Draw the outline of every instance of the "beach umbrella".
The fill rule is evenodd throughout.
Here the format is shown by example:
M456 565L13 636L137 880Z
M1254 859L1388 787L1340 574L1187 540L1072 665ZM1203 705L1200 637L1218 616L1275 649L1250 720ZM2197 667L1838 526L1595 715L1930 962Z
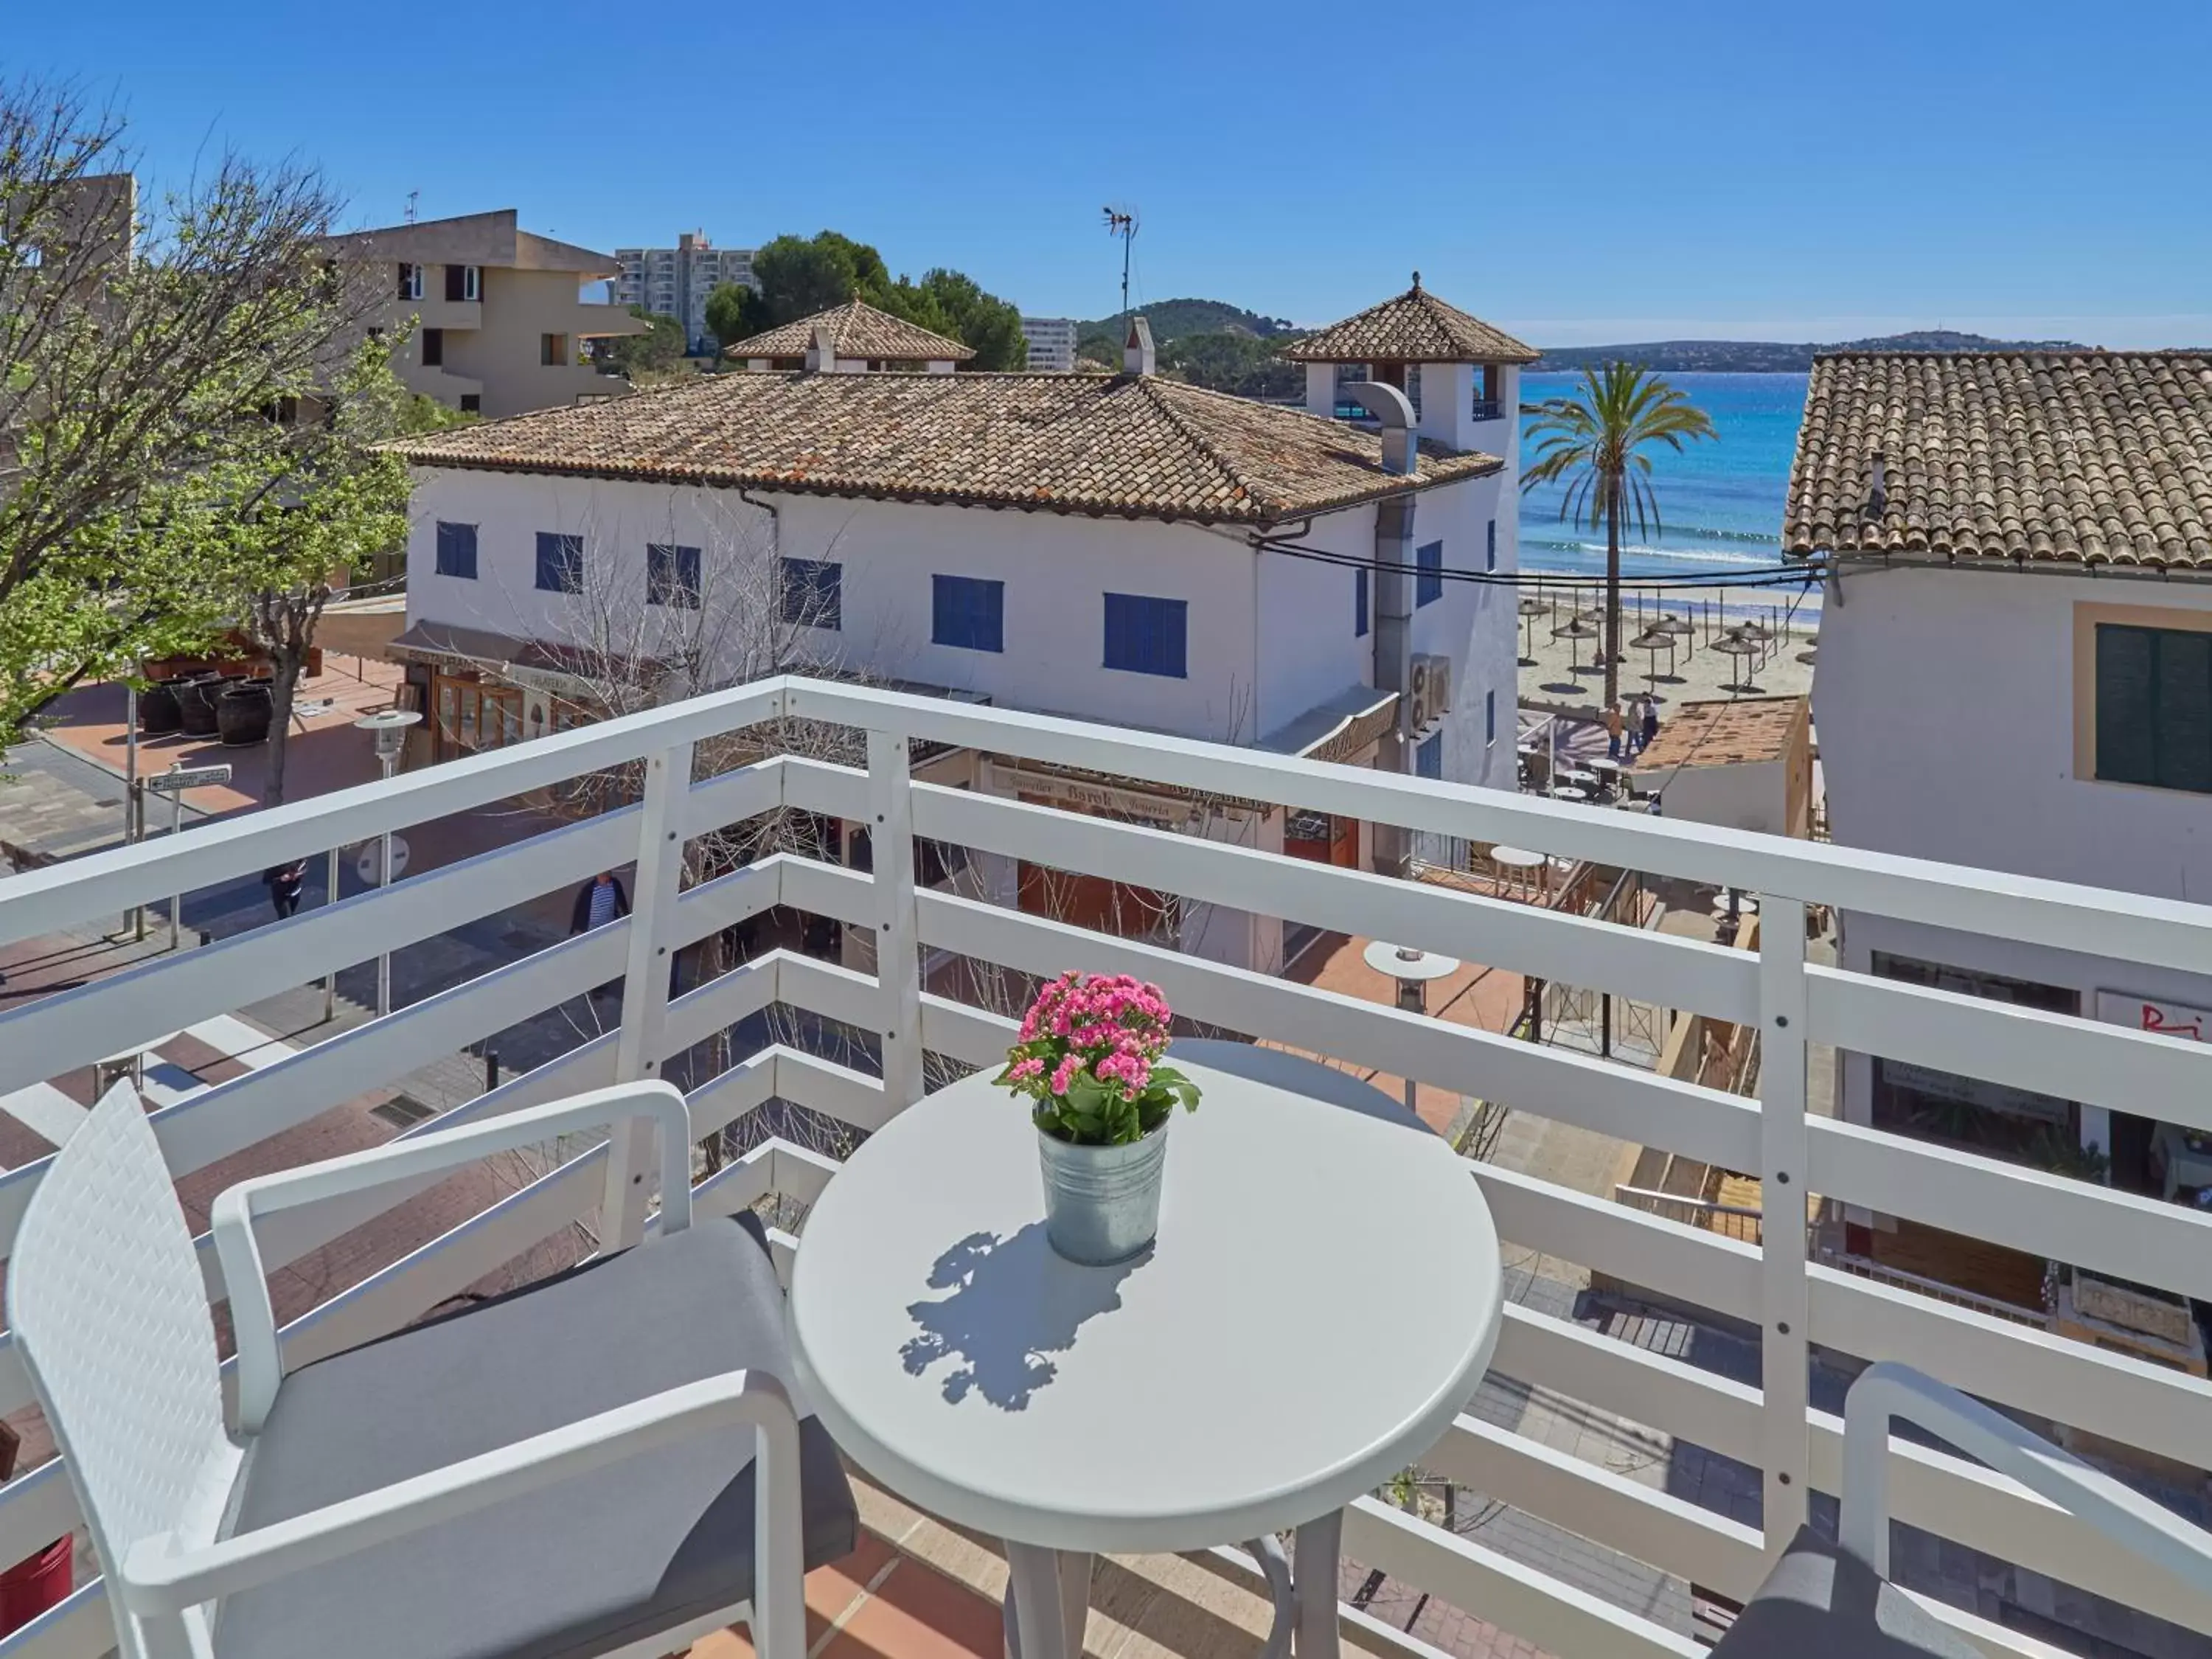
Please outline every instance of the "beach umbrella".
M1534 617L1546 613L1548 608L1545 600L1533 594L1522 596L1516 607L1527 635L1525 647L1520 660L1522 666L1534 665L1533 635Z
M1741 660L1761 655L1763 648L1759 642L1730 631L1713 643L1713 648ZM1758 693L1762 690L1750 680L1749 676L1753 671L1747 660L1738 671L1745 677L1737 682L1722 685L1720 689L1736 693Z
M1644 630L1631 641L1632 647L1644 650L1648 653L1647 668L1648 695L1655 701L1665 701L1656 690L1656 653L1662 648L1668 653L1671 667L1675 636L1656 625Z
M1596 637L1598 631L1585 617L1577 617L1553 630L1553 637L1565 637L1575 641ZM1578 660L1578 646L1571 647L1571 675L1578 677L1582 671Z

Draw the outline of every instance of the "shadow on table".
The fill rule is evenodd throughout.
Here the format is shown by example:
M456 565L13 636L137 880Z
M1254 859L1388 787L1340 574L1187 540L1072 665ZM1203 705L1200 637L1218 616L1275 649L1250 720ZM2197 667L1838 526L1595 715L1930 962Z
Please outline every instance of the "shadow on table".
M1150 1251L1110 1267L1079 1267L1057 1255L1040 1220L1004 1238L989 1231L972 1234L948 1249L933 1265L930 1286L952 1292L940 1300L910 1304L908 1311L920 1330L902 1346L902 1358L908 1374L921 1377L942 1361L954 1362L942 1385L945 1400L957 1405L972 1392L1005 1411L1024 1410L1036 1390L1051 1384L1058 1371L1051 1355L1072 1350L1083 1323L1121 1307L1121 1284L1151 1259Z

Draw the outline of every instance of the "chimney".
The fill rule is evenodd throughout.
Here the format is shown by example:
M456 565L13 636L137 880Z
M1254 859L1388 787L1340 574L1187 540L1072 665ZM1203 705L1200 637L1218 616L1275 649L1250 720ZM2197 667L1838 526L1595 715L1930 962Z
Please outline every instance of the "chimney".
M817 324L812 331L812 340L806 355L805 368L807 373L835 372L836 359L831 329L825 324Z
M1870 454L1870 477L1867 498L1863 515L1869 520L1878 520L1885 515L1887 505L1886 472L1886 459L1883 452L1876 450Z
M1130 375L1148 376L1156 374L1156 351L1153 337L1147 320L1142 314L1131 317L1124 349L1124 373Z
M1340 393L1357 403L1379 423L1384 471L1406 476L1417 471L1418 445L1413 408L1405 392L1398 387L1375 381L1348 382L1338 388Z
M1399 693L1395 725L1378 739L1376 769L1404 773L1413 771L1411 626L1415 497L1406 490L1377 501L1373 547L1373 683L1376 689ZM1385 472L1401 475L1413 472L1419 451L1410 403L1401 390L1371 381L1349 382L1339 389L1379 422ZM1401 827L1377 822L1372 828L1372 863L1378 874L1404 876L1410 848L1407 832Z

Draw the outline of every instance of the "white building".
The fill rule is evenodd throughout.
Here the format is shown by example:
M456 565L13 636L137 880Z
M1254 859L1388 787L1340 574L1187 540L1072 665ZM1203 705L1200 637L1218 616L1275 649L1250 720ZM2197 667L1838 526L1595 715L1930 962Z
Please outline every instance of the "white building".
M856 298L848 303L787 323L729 345L723 354L754 370L824 370L842 373L903 369L948 374L976 355L968 345L892 315Z
M1825 611L1814 701L1832 833L1836 843L2199 902L2212 896L2212 413L2203 359L2189 354L1991 355L1945 356L1838 356L1816 362L1790 496L1785 544L1792 554L1823 558L1838 580ZM2203 1038L2212 1032L2212 975L2147 968L2099 950L2095 918L2041 943L2002 943L1887 916L1844 915L1844 966L1954 992ZM2175 1126L2013 1085L1850 1054L1844 1060L1844 1114L1860 1124L1925 1124L1959 1105L1979 1109L1997 1146L2046 1133L2108 1152L2113 1183L2153 1192L2212 1184L2212 1156Z
M805 663L986 702L1512 788L1516 615L1511 589L1448 579L1448 571L1510 567L1511 422L1491 423L1504 454L1475 447L1463 407L1431 397L1432 423L1394 437L1155 377L1148 330L1137 326L1124 374L979 376L823 372L823 353L807 368L726 375L557 418L483 427L410 441L417 482L409 560L409 625L394 653L412 660L441 754L532 737L560 723L559 674L620 610L643 619L630 655L672 661L732 638L712 622L718 604L778 612L790 627L772 665ZM937 774L991 793L1056 802L1349 865L1396 866L1402 847L1353 822L1110 782L971 753L939 763ZM1285 954L1277 919L1214 910L1174 923L1176 944L1219 959L1272 969ZM1051 908L1099 921L1132 891L1102 883L1049 900ZM1030 904L1030 870L1006 863L989 878ZM1468 364L1431 364L1431 386L1471 379ZM665 603L676 584L701 595L700 605ZM764 665L732 660L720 672L740 678Z
M1021 329L1028 350L1027 367L1031 372L1071 373L1075 367L1078 326L1076 319L1024 316L1021 318Z
M716 287L727 283L757 289L751 266L755 249L714 248L702 231L680 234L675 248L626 248L616 250L618 270L612 284L613 298L619 307L641 306L652 313L675 318L683 325L690 349L695 353L712 353L717 346L706 321L706 302Z

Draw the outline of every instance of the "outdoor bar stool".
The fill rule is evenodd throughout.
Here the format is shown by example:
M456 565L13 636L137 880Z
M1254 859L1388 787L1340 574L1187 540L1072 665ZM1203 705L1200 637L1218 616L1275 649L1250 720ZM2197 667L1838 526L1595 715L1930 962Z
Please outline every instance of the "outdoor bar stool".
M1886 1486L1891 1419L1900 1417L2006 1475L2199 1591L2212 1589L2212 1535L1981 1403L1907 1367L1885 1361L1857 1378L1846 1398L1843 1491L1837 1544L1802 1526L1713 1653L1713 1659L1981 1659L1982 1650L1887 1580L1890 1527Z
M781 1292L759 1237L727 1218L690 1217L690 1115L678 1091L652 1081L623 1085L247 1182L218 1198L212 1226L237 1333L238 1432L228 1436L206 1283L156 1139L134 1090L112 1088L60 1150L28 1204L9 1268L9 1312L102 1566L122 1659L658 1659L729 1623L746 1622L763 1659L801 1659L805 1648L802 1573L855 1547L856 1505L828 1434L791 1401ZM489 1154L641 1119L658 1126L663 1207L646 1242L458 1314L417 1325L284 1376L254 1224L271 1214L393 1182L433 1178Z

